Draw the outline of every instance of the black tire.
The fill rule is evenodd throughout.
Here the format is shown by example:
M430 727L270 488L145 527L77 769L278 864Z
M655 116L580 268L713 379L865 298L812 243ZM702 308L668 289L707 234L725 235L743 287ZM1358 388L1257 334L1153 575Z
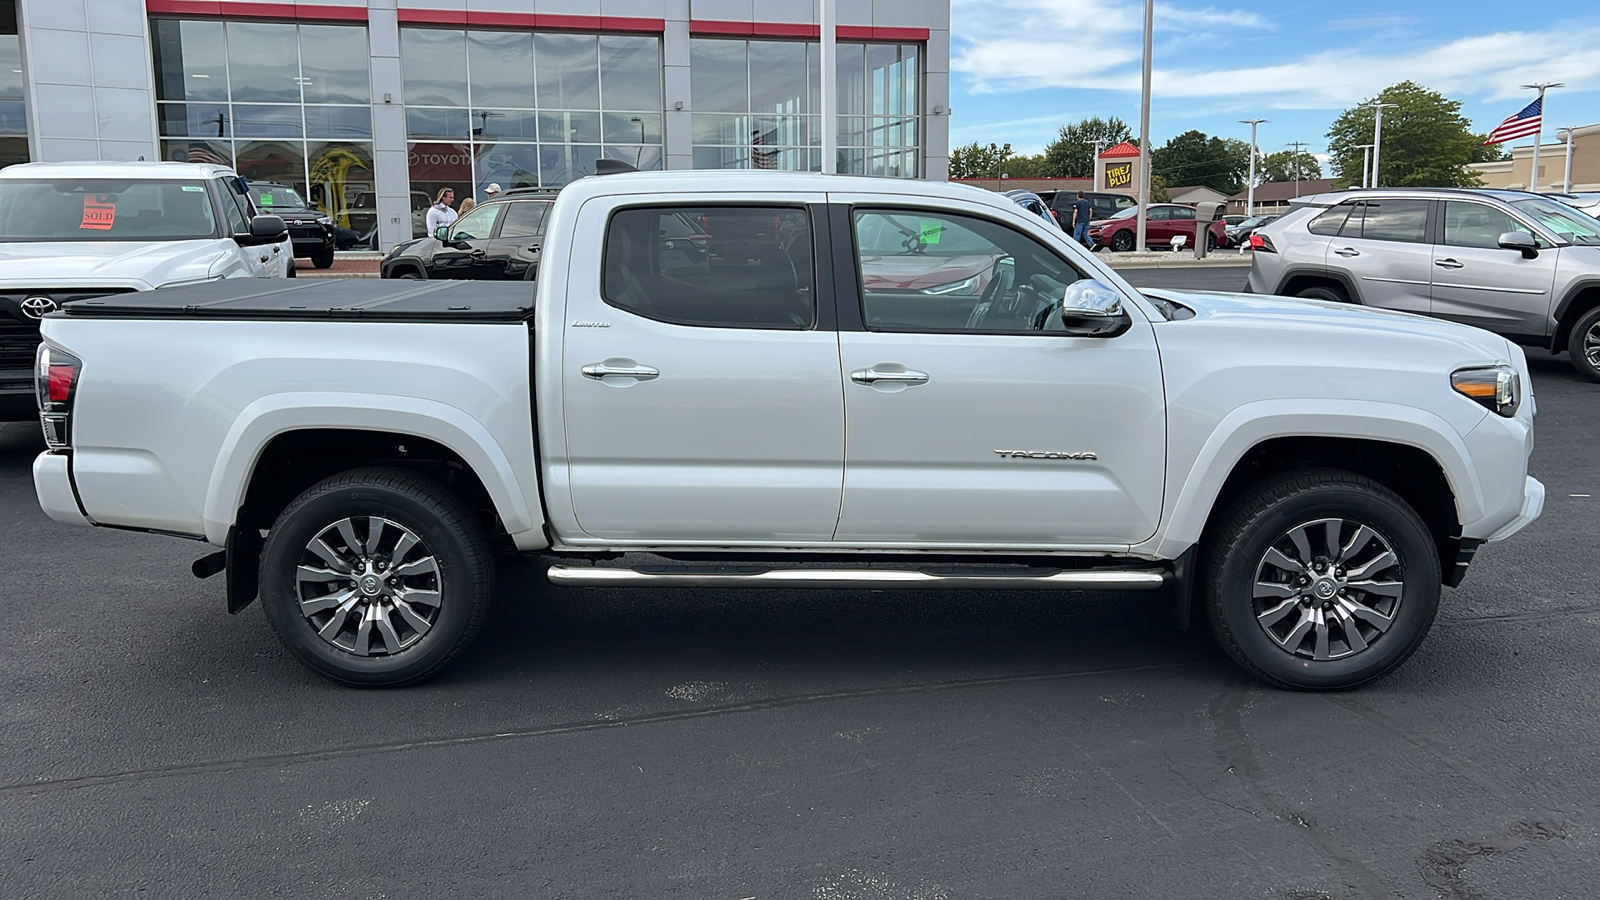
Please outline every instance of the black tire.
M1314 285L1301 289L1295 296L1304 298L1321 300L1339 303L1348 303L1352 301L1342 288L1335 285Z
M297 277L297 265L294 259L291 257L286 269L286 277L291 278Z
M1209 530L1202 550L1204 599L1212 630L1220 646L1248 673L1278 687L1299 690L1339 690L1357 687L1395 670L1423 643L1437 612L1441 587L1439 552L1422 518L1394 492L1370 479L1341 470L1309 469L1270 478L1235 500ZM1343 658L1315 659L1315 629L1305 636L1313 645L1310 653L1287 650L1258 621L1258 608L1284 602L1297 619L1317 614L1315 600L1258 598L1257 578L1270 550L1302 526L1330 518L1342 519L1353 542L1356 527L1365 526L1391 548L1397 564L1370 572L1374 579L1384 571L1403 591L1389 611L1393 621L1384 632L1368 634L1365 649L1352 650L1353 643L1342 645ZM1294 630L1286 615L1279 628ZM1312 595L1313 586L1297 589Z
M1573 326L1568 339L1568 349L1571 365L1588 380L1600 382L1600 306L1583 314Z
M1134 237L1131 231L1127 230L1119 230L1112 238L1110 245L1110 249L1116 252L1129 252L1134 249L1135 241Z
M425 280L425 276L417 270L412 268L406 268L401 270L393 277L409 280Z
M1208 232L1206 238L1206 247L1208 252L1216 250L1218 246L1217 240L1214 234Z
M311 258L314 266L319 269L326 269L331 268L335 260L335 251L331 248L312 254Z
M494 560L483 528L461 498L436 481L403 469L373 468L354 469L329 477L303 492L284 509L267 537L260 561L260 595L265 616L289 650L311 669L333 681L357 687L396 687L420 682L438 675L468 647L486 621L494 591ZM380 516L421 539L411 554L424 553L437 562L433 584L438 601L431 627L397 652L361 656L320 636L316 627L300 610L298 566L314 562L307 545L344 519ZM352 628L359 622L360 611L352 611L344 621ZM395 610L390 623L403 622ZM397 556L392 572L401 568Z

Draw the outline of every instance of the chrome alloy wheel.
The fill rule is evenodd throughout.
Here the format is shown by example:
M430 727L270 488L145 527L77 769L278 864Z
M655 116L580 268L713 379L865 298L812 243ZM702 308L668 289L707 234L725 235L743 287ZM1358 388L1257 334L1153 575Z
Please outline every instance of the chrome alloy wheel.
M1600 370L1600 320L1598 320L1584 333L1582 350L1590 366Z
M1369 526L1329 517L1294 527L1269 546L1257 566L1253 589L1254 609L1258 624L1277 645L1291 654L1316 660L1335 660L1358 654L1383 636L1394 622L1405 592L1399 559L1388 540Z
M397 522L374 516L344 518L324 529L306 545L295 577L300 613L322 638L342 650L360 656L382 656L400 653L418 642L436 623L441 608L442 585L438 562L418 536Z

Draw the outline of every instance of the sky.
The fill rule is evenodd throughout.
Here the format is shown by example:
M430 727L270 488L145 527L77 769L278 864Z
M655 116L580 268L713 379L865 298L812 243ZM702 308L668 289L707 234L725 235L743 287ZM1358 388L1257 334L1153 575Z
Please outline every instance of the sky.
M1325 154L1328 128L1339 113L1393 83L1410 79L1460 102L1475 131L1486 132L1535 98L1518 85L1541 81L1566 83L1546 96L1545 142L1552 143L1556 127L1600 124L1600 23L1593 0L1545 0L1536 4L1498 0L1156 0L1151 134L1154 147L1189 129L1249 141L1250 128L1237 120L1262 118L1257 143L1265 155L1302 140L1308 152ZM1138 135L1143 0L952 0L951 145L1010 142L1017 153L1037 153L1054 137L1060 125L1091 116L1120 116Z

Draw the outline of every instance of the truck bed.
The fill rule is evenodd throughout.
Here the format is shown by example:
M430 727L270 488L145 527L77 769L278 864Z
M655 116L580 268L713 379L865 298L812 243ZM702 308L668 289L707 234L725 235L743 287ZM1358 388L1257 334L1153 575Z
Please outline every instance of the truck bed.
M528 282L424 281L353 278L330 279L233 279L69 302L63 308L68 317L135 318L406 321L411 322L513 322L525 320L533 309L534 284Z

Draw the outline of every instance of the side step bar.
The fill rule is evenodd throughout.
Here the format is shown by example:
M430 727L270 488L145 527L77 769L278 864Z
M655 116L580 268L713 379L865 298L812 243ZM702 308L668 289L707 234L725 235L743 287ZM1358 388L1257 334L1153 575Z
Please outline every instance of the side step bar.
M860 568L856 569L785 568L727 565L694 565L627 568L555 565L548 569L548 580L557 585L574 587L809 588L840 589L995 589L1090 590L1095 591L1160 589L1171 575L1163 569L1081 569L974 567L925 567L917 569Z

